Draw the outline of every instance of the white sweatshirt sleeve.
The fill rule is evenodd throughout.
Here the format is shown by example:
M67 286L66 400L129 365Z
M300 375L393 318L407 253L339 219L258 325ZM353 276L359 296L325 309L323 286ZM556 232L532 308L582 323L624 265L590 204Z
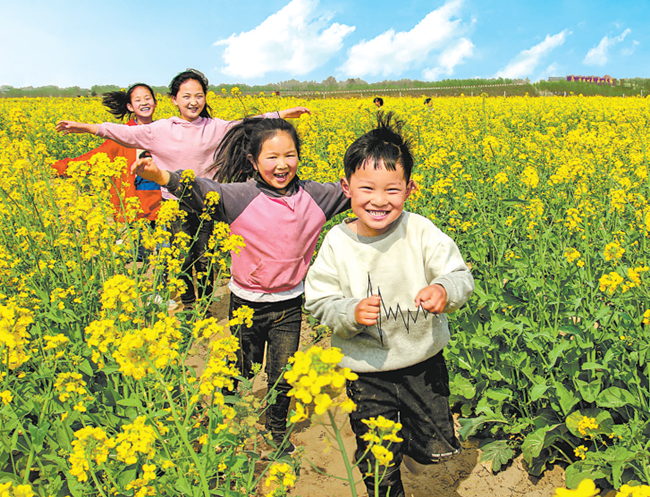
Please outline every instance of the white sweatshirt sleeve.
M340 278L334 263L335 257L333 247L329 244L330 238L328 233L319 251L318 255L307 276L305 285L306 309L323 324L331 328L334 333L346 339L355 336L363 330L364 326L358 324L355 319L355 308L361 299L344 297L341 287ZM339 253L339 257L344 255Z

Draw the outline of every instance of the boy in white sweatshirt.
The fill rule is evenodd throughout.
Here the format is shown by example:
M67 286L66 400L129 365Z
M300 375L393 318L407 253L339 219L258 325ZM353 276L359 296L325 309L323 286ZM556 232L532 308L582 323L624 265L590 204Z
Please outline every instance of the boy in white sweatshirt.
M449 379L442 352L450 337L446 314L458 309L468 300L474 289L473 279L455 243L427 219L416 214L403 211L403 204L416 186L410 178L413 162L408 143L401 137L401 123L391 124L392 114L380 114L378 127L356 140L347 150L344 160L346 178L341 181L346 196L350 198L355 218L347 219L328 233L306 280L305 291L307 310L333 331L332 346L340 348L344 356L340 365L358 373L360 379L348 382L347 394L358 406L349 417L357 442L356 458L369 494L375 496L374 457L372 451L365 455L369 442L363 439L369 428L362 420L380 416L403 425L398 435L404 441L392 443L389 448L394 457L379 485L379 496L399 497L404 495L399 469L403 456L407 455L422 464L431 464L459 452L460 444L456 437L449 407Z

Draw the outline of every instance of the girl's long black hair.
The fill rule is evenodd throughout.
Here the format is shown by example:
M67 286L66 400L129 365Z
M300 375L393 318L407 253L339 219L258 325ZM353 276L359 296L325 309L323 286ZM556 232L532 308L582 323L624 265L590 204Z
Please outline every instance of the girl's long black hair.
M169 95L175 97L176 97L182 84L189 80L195 80L201 85L206 98L205 106L199 115L201 117L211 118L211 108L207 103L207 94L209 90L209 83L207 77L201 72L195 69L188 69L176 75L171 82L169 86L170 90Z
M281 132L287 132L293 140L300 160L300 140L293 125L284 119L270 118L249 117L232 127L226 134L215 152L213 164L207 169L214 174L213 178L221 183L243 182L252 177L255 171L253 164L249 158L250 157L257 162L264 142Z
M130 118L133 113L127 109L127 104L131 103L132 92L138 87L142 87L148 90L152 96L154 103L157 103L155 93L149 85L142 83L136 83L130 87L126 92L121 90L103 94L102 101L103 104L113 116L121 120L126 116Z

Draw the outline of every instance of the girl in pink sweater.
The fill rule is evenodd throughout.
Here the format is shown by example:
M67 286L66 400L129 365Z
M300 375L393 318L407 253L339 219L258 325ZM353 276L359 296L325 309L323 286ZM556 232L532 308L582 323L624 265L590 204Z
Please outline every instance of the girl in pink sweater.
M293 452L294 447L288 439L286 425L290 402L287 394L291 388L283 375L288 359L299 349L303 296L303 282L324 224L335 215L349 208L349 203L339 183L321 183L299 179L297 174L300 152L300 141L294 127L286 120L250 118L233 127L228 133L218 150L215 166L217 182L200 177L188 184L180 182L182 172L159 170L151 159L138 160L133 167L134 172L167 188L179 197L188 210L198 213L204 212L208 195L212 192L220 194L218 203L209 207L208 212L213 220L229 223L232 234L243 236L246 245L231 257L230 317L243 305L253 309L252 327L238 329L240 344L237 366L243 377L252 378L252 364L263 362L265 357L268 387L277 389L277 397L266 413L266 424L280 455Z

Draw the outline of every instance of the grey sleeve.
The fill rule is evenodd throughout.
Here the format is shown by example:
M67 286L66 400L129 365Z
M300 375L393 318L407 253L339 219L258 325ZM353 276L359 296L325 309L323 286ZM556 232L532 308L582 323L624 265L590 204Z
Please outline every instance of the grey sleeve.
M325 183L321 183L313 181L302 181L302 187L313 199L321 209L325 215L326 219L330 219L334 216L349 209L350 207L350 201L343 192L341 185L337 182Z

